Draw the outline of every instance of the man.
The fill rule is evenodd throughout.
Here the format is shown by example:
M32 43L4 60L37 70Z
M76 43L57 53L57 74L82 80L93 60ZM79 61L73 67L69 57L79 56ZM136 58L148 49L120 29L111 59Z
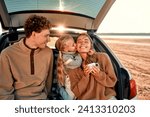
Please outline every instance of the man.
M13 99L26 100L47 99L47 96L50 92L51 87L52 83L52 74L53 58L53 54L51 49L46 46L47 41L48 43L50 32L50 23L46 18L42 16L32 15L26 21L24 26L25 34L25 38L21 39L20 41L10 46L2 51L0 57L0 99L9 99L7 100Z

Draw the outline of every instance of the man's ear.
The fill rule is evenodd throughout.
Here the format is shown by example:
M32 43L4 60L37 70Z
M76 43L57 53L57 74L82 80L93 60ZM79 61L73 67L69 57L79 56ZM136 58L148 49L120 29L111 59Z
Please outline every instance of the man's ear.
M36 33L34 30L31 35L34 37L35 37Z

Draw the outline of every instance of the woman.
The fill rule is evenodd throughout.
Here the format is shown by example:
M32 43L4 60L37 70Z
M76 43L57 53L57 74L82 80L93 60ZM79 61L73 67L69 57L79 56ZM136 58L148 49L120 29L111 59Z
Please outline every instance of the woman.
M70 78L71 84L71 88L77 99L82 100L88 100L92 99L95 100L99 100L114 99L114 98L116 95L115 89L114 89L117 79L111 62L110 59L106 53L99 52L95 52L93 55L89 54L91 49L93 48L92 41L88 34L84 33L78 36L76 44L77 48L77 50L82 58L82 66L75 69L69 71L68 74ZM97 65L99 66L93 66L93 63L95 65L99 64Z

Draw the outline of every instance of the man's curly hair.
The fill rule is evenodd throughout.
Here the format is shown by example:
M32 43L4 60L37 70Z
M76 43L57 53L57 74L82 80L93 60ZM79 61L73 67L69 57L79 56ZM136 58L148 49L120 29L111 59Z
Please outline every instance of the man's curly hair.
M46 29L50 29L51 27L50 21L46 19L46 17L34 15L32 15L25 21L24 28L26 37L30 37L33 31L40 33L42 30Z

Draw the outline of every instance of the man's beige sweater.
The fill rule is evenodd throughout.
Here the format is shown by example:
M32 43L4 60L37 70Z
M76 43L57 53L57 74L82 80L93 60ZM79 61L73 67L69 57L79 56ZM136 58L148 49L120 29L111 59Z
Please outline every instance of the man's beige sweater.
M19 99L23 100L23 99L27 100L42 99L47 99L47 94L51 92L50 91L52 83L52 73L53 59L53 55L52 50L47 47L43 49L30 49L26 46L25 45L23 39L18 42L12 45L3 50L0 56L0 99Z

